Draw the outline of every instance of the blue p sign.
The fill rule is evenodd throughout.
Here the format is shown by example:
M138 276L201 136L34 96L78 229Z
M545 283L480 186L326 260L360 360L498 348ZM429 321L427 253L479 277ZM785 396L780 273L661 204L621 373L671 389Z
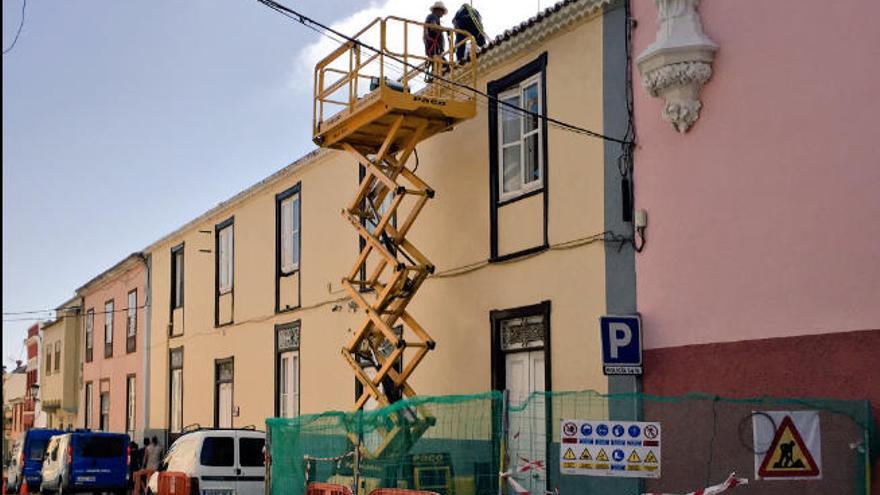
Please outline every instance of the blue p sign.
M606 374L641 374L642 353L640 317L636 316L603 316L600 320L600 327L602 343L603 363Z

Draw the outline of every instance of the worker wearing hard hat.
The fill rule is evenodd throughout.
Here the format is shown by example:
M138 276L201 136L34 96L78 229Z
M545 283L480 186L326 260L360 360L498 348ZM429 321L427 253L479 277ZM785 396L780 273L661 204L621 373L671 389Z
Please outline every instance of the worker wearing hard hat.
M425 51L427 57L433 57L441 55L445 48L443 33L440 29L432 29L429 25L434 25L441 26L441 19L448 11L442 1L436 1L430 8L430 12L425 21L424 35Z
M487 42L480 15L478 11L468 3L463 3L453 18L453 26L457 29L465 31L472 35L479 47L485 46ZM463 42L467 37L462 33L456 32L455 38L456 50L456 59L460 64L469 58L470 52L467 48L467 44Z

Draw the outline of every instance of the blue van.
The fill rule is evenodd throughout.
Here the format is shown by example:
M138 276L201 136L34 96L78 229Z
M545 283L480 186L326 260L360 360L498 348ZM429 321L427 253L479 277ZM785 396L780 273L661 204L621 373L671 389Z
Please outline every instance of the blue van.
M30 492L36 491L40 487L42 462L46 448L52 436L64 433L60 430L39 428L32 428L24 433L16 458L13 462L17 472L15 486L6 487L10 493L16 493L20 491L22 481L26 480Z
M130 461L129 436L125 434L103 432L77 431L52 437L46 449L45 459L43 463L41 493L48 493L111 492L122 495L126 493L128 477L128 466Z

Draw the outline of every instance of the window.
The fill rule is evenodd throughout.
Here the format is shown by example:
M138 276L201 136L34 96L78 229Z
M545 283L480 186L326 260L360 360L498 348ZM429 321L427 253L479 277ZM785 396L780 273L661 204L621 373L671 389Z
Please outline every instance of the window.
M45 369L46 375L51 374L52 366L52 346L47 344L45 354Z
M61 349L61 341L56 341L54 345L55 360L55 364L54 368L56 372L60 371Z
M99 429L103 431L109 431L109 423L110 397L109 392L102 392L100 395L100 408Z
M234 441L232 437L206 437L203 442L200 457L200 463L204 466L232 466L234 459Z
M280 377L279 391L280 417L291 418L298 415L299 392L299 351L288 351L280 355L280 367L279 371Z
M127 445L122 437L116 436L83 435L77 437L75 442L76 448L76 457L81 458L107 458L120 457L125 455Z
M105 303L105 311L104 316L105 320L104 327L104 357L107 358L112 357L113 353L113 333L114 301L110 300Z
M299 269L300 259L300 254L301 206L300 195L298 192L280 201L280 243L279 247L281 260L281 268L282 274L289 274Z
M540 79L540 74L531 77L498 95L500 116L498 120L498 133L499 179L500 197L502 201L533 190L538 189L542 186L542 128L538 119L513 108L518 107L538 114L542 113Z
M289 418L298 416L299 412L300 392L300 321L276 326L276 378L275 383L276 391L275 416Z
M182 308L184 304L184 253L183 244L171 249L171 310Z
M94 309L92 308L87 311L85 322L85 361L90 363L93 359L93 342L94 320Z
M264 456L263 449L265 445L265 439L261 438L250 438L244 437L239 439L239 448L240 466L245 467L260 467L264 466L265 457Z
M126 432L132 439L134 435L135 425L136 390L136 380L135 375L128 375L126 381Z
M28 446L27 455L28 460L36 460L41 461L46 450L50 438L43 437L45 438L33 438L28 442Z
M93 409L92 411L93 401L93 384L94 383L90 382L85 383L84 396L84 428L88 429L92 427L93 422L92 417Z
M230 221L227 225L220 227L217 232L217 248L218 282L218 290L219 294L224 294L230 292L233 287L234 256L233 251L234 242L233 235L233 226Z
M170 418L170 432L175 433L180 432L183 426L183 411L182 407L183 393L183 347L170 350L169 371L169 375L170 405L169 410Z
M137 312L138 308L137 297L137 290L135 289L128 293L128 305L126 315L126 352L129 353L136 351L137 319Z

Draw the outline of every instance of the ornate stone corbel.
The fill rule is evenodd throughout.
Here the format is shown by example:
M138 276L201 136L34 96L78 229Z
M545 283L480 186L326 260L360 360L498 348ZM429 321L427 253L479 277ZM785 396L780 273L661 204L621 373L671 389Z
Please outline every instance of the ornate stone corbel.
M655 0L658 10L658 31L656 40L639 55L636 62L642 77L642 84L651 96L665 98L666 104L660 115L682 133L686 132L698 119L701 106L699 91L712 75L712 63L718 47L703 31L697 8L700 0Z

